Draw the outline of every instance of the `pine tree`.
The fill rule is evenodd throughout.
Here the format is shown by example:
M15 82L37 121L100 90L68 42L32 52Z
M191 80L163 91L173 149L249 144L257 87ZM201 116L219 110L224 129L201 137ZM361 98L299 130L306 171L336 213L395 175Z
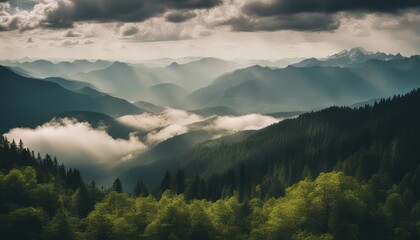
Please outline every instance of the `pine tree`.
M121 182L119 178L117 178L112 185L112 190L117 192L120 193L123 191L122 183Z
M184 193L185 189L185 175L184 171L179 169L176 173L175 177L174 186L174 190L176 194L180 194Z
M171 177L169 172L167 170L166 172L163 179L161 183L161 191L163 192L168 189L170 188L171 184Z
M74 201L75 208L77 213L80 218L85 218L91 210L93 210L90 203L88 193L86 187L87 186L81 185L75 193L73 197L74 198L73 202Z
M19 153L22 153L24 149L24 147L22 139L20 139L19 142L19 148L18 149Z
M200 179L198 175L197 175L192 179L194 180L190 181L185 190L185 198L186 200L190 200L199 198L200 190Z
M149 194L148 190L146 186L143 182L144 181L139 181L141 182L137 182L133 190L133 195L137 197L144 197L149 195Z

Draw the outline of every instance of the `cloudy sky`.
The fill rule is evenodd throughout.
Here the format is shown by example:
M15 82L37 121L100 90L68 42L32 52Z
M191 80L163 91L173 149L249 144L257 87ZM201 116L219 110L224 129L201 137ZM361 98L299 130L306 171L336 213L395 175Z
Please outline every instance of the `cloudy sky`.
M176 58L188 56L207 56L224 58L273 59L314 56L321 57L340 51L344 48L363 47L368 50L409 55L420 53L420 0L354 0L350 1L336 0L139 0L0 0L0 58L46 58L136 60L161 58L166 57Z

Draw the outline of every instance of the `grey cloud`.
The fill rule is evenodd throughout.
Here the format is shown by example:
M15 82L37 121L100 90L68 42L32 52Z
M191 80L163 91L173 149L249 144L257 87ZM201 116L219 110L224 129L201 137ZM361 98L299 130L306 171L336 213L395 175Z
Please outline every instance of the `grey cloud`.
M49 22L52 26L58 22L67 23L78 21L86 21L109 22L115 21L122 22L136 22L143 21L161 14L170 9L195 9L210 8L215 6L220 3L220 0L185 0L181 1L159 0L121 0L117 1L113 0L72 0L70 4L61 4L56 11L49 13Z
M189 31L185 31L180 27L176 27L172 29L166 28L167 27L163 28L156 29L152 27L146 27L148 28L143 28L135 34L134 34L130 36L125 36L126 38L125 39L129 41L138 42L150 42L171 41L175 41L182 40L191 39L195 37L194 33ZM197 33L200 34L201 32Z
M356 0L350 1L328 0L274 0L270 1L252 1L243 5L240 10L241 14L225 21L220 25L230 25L233 31L270 31L283 30L306 31L334 31L340 27L340 18L344 15L360 18L369 13L380 14L385 13L389 14L400 15L409 9L418 9L420 6L420 1L414 0L389 1L377 0Z
M20 21L19 18L8 18L6 19L0 23L0 32L5 31L9 31L18 29Z
M181 12L177 11L179 12L172 12L168 13L165 17L165 19L169 22L177 23L184 22L193 18L197 16L196 15L194 12Z
M262 18L255 18L247 16L243 16L235 18L230 19L220 24L221 25L230 25L233 31L272 31L283 30L306 31L332 31L337 29L340 25L340 20L334 15L327 14L308 13L303 14L299 14L279 16L274 16Z
M176 1L170 0L76 0L59 0L51 1L41 2L34 6L32 10L27 13L11 15L4 17L0 19L2 23L0 30L5 31L18 29L22 31L33 29L39 27L55 29L66 28L72 28L75 22L91 21L94 22L139 22L144 21L153 17L160 16L169 11L196 9L206 9L211 8L221 3L221 0L178 0ZM19 18L20 24L16 27L9 24L4 24L4 22L10 22L13 17Z
M80 41L76 40L72 41L74 40L65 40L67 41L63 41L61 45L63 46L67 46L84 45L91 45L95 43L94 41L90 40Z
M378 18L375 22L374 20L373 26L377 29L384 30L404 30L408 29L414 32L415 34L420 35L420 9L418 10L409 11L399 16L385 15L379 20Z
M156 33L147 32L149 33L141 34L137 34L133 39L132 37L131 41L140 42L158 42L173 41L186 40L194 38L191 35L171 32L166 34L160 32Z
M73 21L106 21L135 22L142 21L161 14L169 10L198 9L202 9L211 8L221 3L221 0L184 0L180 1L166 0L121 0L117 1L111 0L71 0L74 6Z
M269 3L252 2L243 6L243 11L248 14L259 16L271 16L285 14L308 13L335 13L344 11L349 12L393 13L410 8L420 8L420 1L416 0L401 0L395 1L373 0L354 0L350 1L334 0L302 0L298 1L294 0L275 0Z
M79 41L73 41L67 40L63 42L62 45L65 46L72 46L80 44L79 43Z
M65 31L64 37L80 37L81 35L80 33L70 30L66 32Z
M30 11L17 11L17 9L12 7L9 3L6 3L6 6L2 8L0 4L0 31L9 31L18 30L21 32L41 27L46 28L56 29L63 28L69 28L73 26L73 22L70 17L72 13L72 3L68 0L59 0L55 1L42 2L34 6L34 8Z
M137 32L138 34L139 29L135 26L126 26L128 27L123 27L121 30L121 35L125 37L135 35Z
M10 4L7 2L0 2L0 16L3 15L7 14L6 10L7 12L10 8Z
M55 29L64 28L69 28L73 27L74 20L72 18L75 10L73 4L66 0L60 0L56 1L56 5L52 4L49 4L43 7L38 5L40 9L42 9L39 13L44 17L40 22L40 26L47 28L57 28Z

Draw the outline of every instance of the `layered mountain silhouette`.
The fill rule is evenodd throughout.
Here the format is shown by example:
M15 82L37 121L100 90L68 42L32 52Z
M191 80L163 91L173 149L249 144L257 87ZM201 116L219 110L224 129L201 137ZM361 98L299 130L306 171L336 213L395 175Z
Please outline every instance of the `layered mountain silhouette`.
M4 132L14 127L26 126L57 113L72 111L87 111L103 113L112 116L118 116L128 114L142 113L144 111L124 100L106 95L103 96L93 97L71 91L66 89L55 83L20 76L5 67L0 67L0 97L2 104L0 108L2 115L0 132Z
M394 57L378 53L373 56L381 56L387 60L370 59L365 62L352 64L351 67L331 67L325 62L316 59L319 64L313 66L301 67L290 66L283 69L279 69L257 66L237 70L232 73L221 76L208 86L193 92L187 98L188 102L192 103L195 108L201 108L219 106L226 106L242 112L261 112L265 113L291 111L307 111L333 105L347 105L375 98L384 97L395 94L404 93L420 86L420 59L417 55L409 58Z
M186 104L184 101L185 97L190 93L185 89L179 86L172 83L161 83L163 84L158 84L151 87L144 91L141 98L143 101L152 102L160 106L164 106L176 108L184 108Z
M142 101L138 101L133 103L134 105L146 111L151 113L158 114L164 111L165 109L165 107L162 107L148 102Z
M206 86L210 83L217 77L227 72L232 71L238 67L237 63L211 58L207 58L183 64L179 64L175 62L165 67L153 68L149 68L142 65L131 65L117 61L107 68L86 73L74 74L72 78L88 82L94 84L102 90L111 93L116 96L125 98L132 101L148 101L148 89L154 85L167 83L172 84L190 91ZM183 98L182 94L176 98Z
M31 76L36 77L41 77L64 76L69 76L78 73L85 72L89 72L94 70L106 68L112 64L111 62L100 60L94 61L80 60L76 60L72 62L67 62L67 61L55 63L49 61L43 60L35 60L37 61L20 63L16 62L10 63L7 65L13 67L18 67L28 72Z
M80 81L64 79L65 78L53 77L49 77L47 78L41 79L50 82L56 83L64 88L65 88L72 91L77 91L86 88L92 89L92 90L96 91L94 85L89 83Z
M112 65L104 69L92 71L88 73L80 73L72 76L72 78L88 82L93 84L99 88L103 91L108 92L116 96L131 100L138 100L145 89L161 82L148 75L147 74L146 68L142 69L133 67L125 63L121 62L114 62Z
M413 56L409 58L395 59L386 61L380 60L370 60L364 63L355 65L349 69L370 82L385 95L389 95L406 92L420 86L420 56Z
M310 67L306 68L288 67L284 69L274 69L258 66L255 66L235 71L234 73L222 76L209 86L198 90L188 96L189 101L199 107L227 106L238 111L249 112L271 112L305 110L309 110L320 106L343 105L372 98L372 96L379 96L380 92L369 82L349 70L335 67Z

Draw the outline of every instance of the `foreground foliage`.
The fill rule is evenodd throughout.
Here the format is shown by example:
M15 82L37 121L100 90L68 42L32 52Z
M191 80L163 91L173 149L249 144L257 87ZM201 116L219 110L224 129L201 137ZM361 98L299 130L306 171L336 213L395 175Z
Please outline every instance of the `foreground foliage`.
M358 181L354 177L346 176L341 172L324 173L314 180L306 179L288 188L284 197L263 199L255 198L246 202L240 202L237 196L230 197L213 202L206 200L186 200L183 194L175 195L169 190L165 191L159 199L152 197L133 197L123 193L94 189L87 191L85 186L79 188L75 191L63 187L55 182L41 183L37 180L36 172L33 167L23 167L0 175L0 187L2 195L0 199L1 214L0 219L0 230L5 239L415 239L419 237L420 213L420 204L414 192L420 178L420 167L412 174L408 174L401 183L386 190L379 188L380 177L376 176L366 183ZM93 193L101 196L95 200L94 209L85 215L83 209L88 205ZM381 201L381 193L385 198Z

